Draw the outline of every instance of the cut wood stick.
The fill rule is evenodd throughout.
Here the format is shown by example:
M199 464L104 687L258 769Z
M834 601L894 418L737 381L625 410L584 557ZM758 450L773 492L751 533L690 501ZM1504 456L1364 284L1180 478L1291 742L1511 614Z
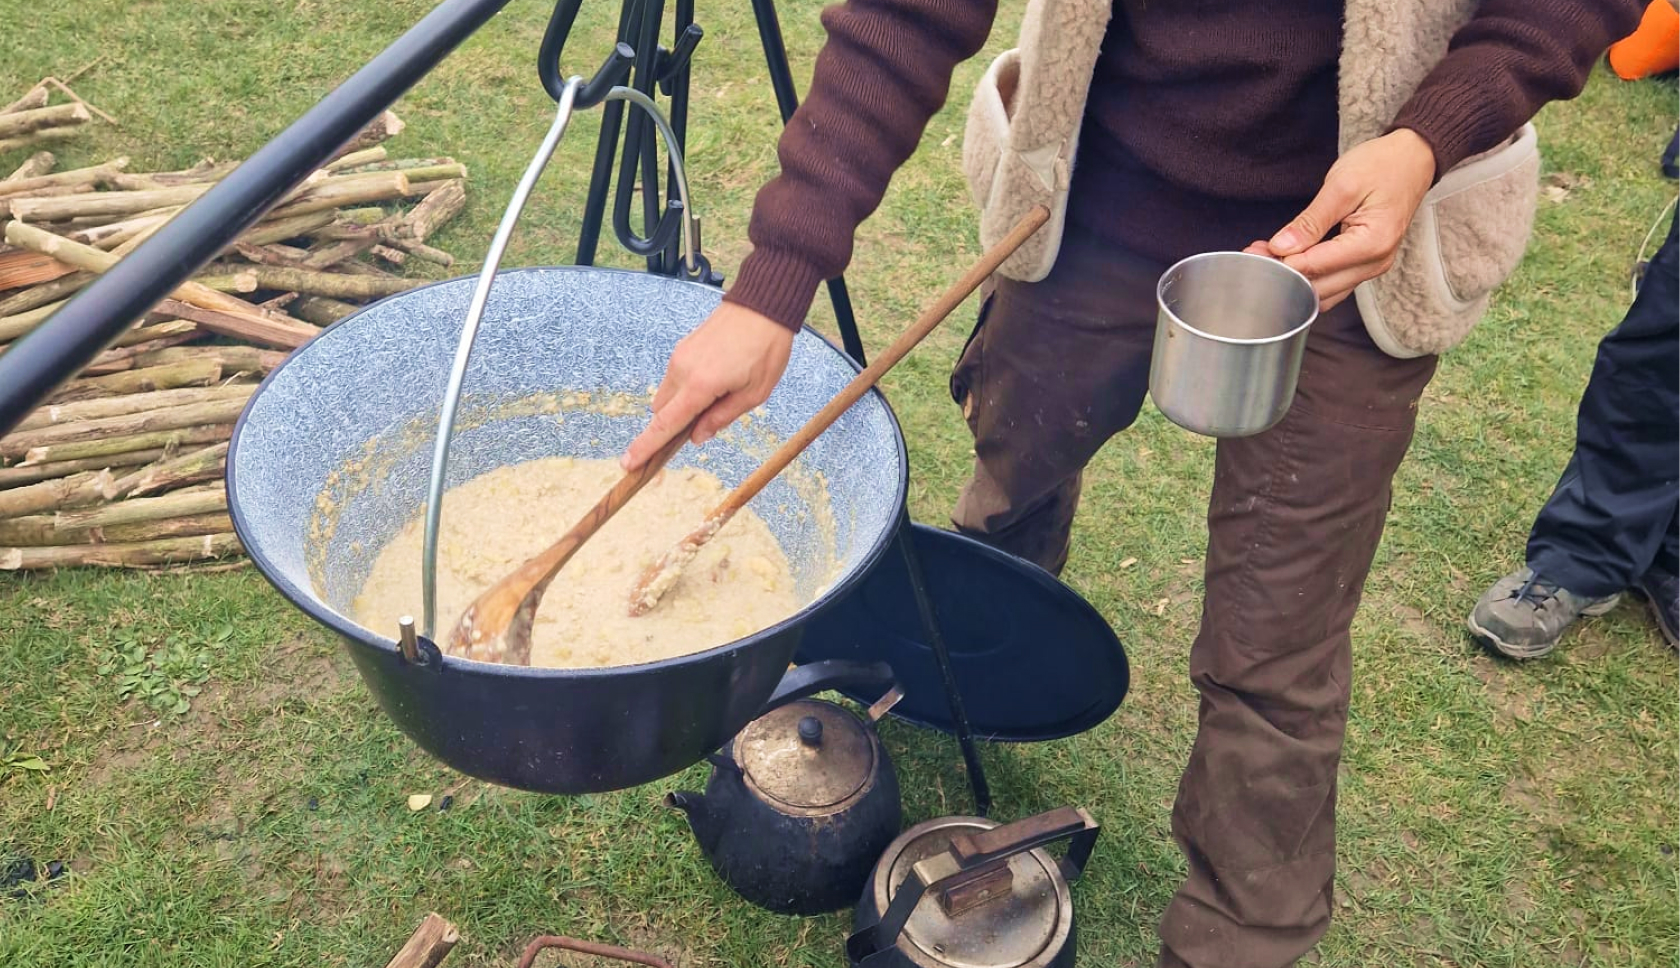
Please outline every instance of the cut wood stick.
M110 251L151 225L166 221L181 210L178 206L151 211L118 221L109 221L101 224L60 233L72 241Z
M230 517L224 513L210 513L161 520L71 529L59 526L54 515L36 515L0 520L0 547L38 547L83 544L127 543L232 532L233 528Z
M226 399L247 400L254 389L248 386L190 387L136 393L84 401L43 405L13 427L13 432L21 432L61 424L78 422L166 408Z
M457 162L398 170L409 181L412 190L415 186L466 179L469 171L464 164ZM339 178L363 177L373 177L377 174L389 174L387 173L340 174Z
M309 257L308 251L276 244L258 245L240 242L236 242L233 251L254 264L293 267L301 267L303 262Z
M387 109L366 126L355 136L335 153L334 158L340 158L377 145L401 133L406 125L394 112Z
M41 322L49 317L66 303L67 299L47 304L38 308L0 318L0 341L14 340L30 332Z
M132 498L83 510L64 511L55 515L55 523L58 527L70 530L118 525L160 520L188 515L224 512L228 507L225 487L219 487L194 488L156 497Z
M52 152L42 151L36 153L26 160L8 176L4 180L0 180L0 191L4 191L8 183L23 181L49 173L56 164L56 158Z
M288 357L288 353L245 346L206 346L166 349L143 355L137 358L137 364L147 366L159 366L191 361L213 361L222 367L227 375L243 372L248 373L266 373L275 368Z
M41 129L18 137L0 140L0 153L47 143L55 143L70 140L80 132L80 125L65 126Z
M224 368L218 359L193 358L176 361L165 361L149 366L137 366L107 375L86 377L68 382L50 398L50 402L63 403L179 388L211 386L221 381ZM136 354L127 361L132 363L141 354Z
M227 275L203 275L195 277L194 283L219 292L247 294L256 292L259 287L257 278L254 273L242 268L237 272Z
M216 425L60 444L35 448L26 453L20 466L105 456L133 451L207 444L231 439L233 424L226 423Z
M274 218L285 218L355 205L395 200L407 197L411 194L411 185L401 171L351 179L327 180L310 187L295 200L276 208L273 212Z
M385 968L437 968L459 941L459 935L456 927L435 913L429 913L411 937L387 964Z
M15 458L49 446L100 440L234 422L243 410L250 393L203 402L43 427L28 431L13 433L0 439L0 457ZM246 386L239 388L249 391L255 387Z
M12 197L9 203L11 217L27 222L40 223L64 221L75 218L116 218L143 213L162 208L188 205L209 190L211 184L188 184L143 191L117 191L89 192L48 198Z
M376 146L344 155L330 162L325 166L325 170L335 172L356 168L360 166L378 163L386 161L388 157L387 149L381 144Z
M439 157L398 159L360 165L343 172L347 174L358 174L385 171L406 170L456 164L458 159L447 156Z
M63 477L78 473L109 469L113 470L146 465L167 457L170 452L162 448L97 458L59 462L23 467L0 467L0 489L8 489Z
M217 163L207 159L192 168L174 171L148 173L147 177L161 184L174 185L219 181L238 167L240 162Z
M270 346L295 348L312 338L318 331L315 327L280 313L264 314L251 304L189 281L176 289L172 295L177 300L197 307L216 311L217 316L213 321L193 320L211 331ZM31 225L14 221L6 224L5 237L8 242L51 256L84 270L99 273L105 272L119 260L113 254L68 240ZM276 286L286 290L294 287Z
M450 253L413 240L400 238L385 238L385 244L419 259L445 267L452 267L455 263L455 257Z
M291 217L268 220L260 223L240 236L239 242L258 246L272 244L303 236L333 222L334 216L330 209Z
M0 114L7 114L41 108L47 104L49 97L49 91L45 84L38 84L33 87L22 97L0 109Z
M254 266L240 274L253 276L259 290L293 291L343 300L368 300L393 295L424 284L423 280L353 276L274 266Z
M109 500L114 479L108 468L95 471L85 472L0 491L0 518L11 518L83 506L104 500Z
M0 138L13 138L43 129L85 123L92 119L86 105L71 103L12 112L0 114Z
M134 251L171 221L178 210L158 214L160 215L147 219L143 225L108 251L119 259L126 257Z
M396 248L382 244L375 246L369 250L371 254L396 266L403 266L407 259L407 253Z
M327 326L357 311L358 307L341 301L319 296L302 296L290 306L295 315L318 325Z
M291 293L284 293L271 299L258 304L259 308L268 311L278 311L283 309L298 298L299 294L295 292Z
M190 321L175 319L167 319L162 321L134 327L122 334L109 345L115 348L122 348L154 343L179 336L193 336L199 332L198 325Z
M371 228L356 237L325 246L308 254L297 268L309 270L323 270L331 268L376 246L379 241L378 235Z
M64 82L55 77L48 76L39 83L53 86L72 100L82 105L106 122L114 126L118 124L116 119L84 99ZM104 58L102 56L83 68L71 77L72 80L82 72L89 69Z
M111 177L122 172L131 163L127 155L119 157L100 165L51 173L44 173L17 181L0 182L0 196L9 196L63 185L96 184L108 184Z
M195 561L220 558L240 553L242 549L235 534L226 533L199 537L175 538L124 544L102 544L25 548L0 548L0 570L41 570L82 566L135 567L182 564Z
M132 482L126 476L118 481L118 489L131 498L144 496L186 485L219 479L224 475L229 443L221 443L180 456L162 460L141 468Z
M37 284L0 301L0 318L31 310L69 297L92 281L96 276L91 273L73 271L54 280Z
M134 360L138 357L164 348L177 347L200 338L205 335L197 331L159 338L143 344L108 350L98 356L81 371L84 377L103 376L138 368Z
M404 217L398 234L422 244L444 224L457 215L465 205L466 195L463 182L451 182L428 194Z
M52 281L74 272L75 267L43 254L22 249L0 252L0 289L15 289Z
M129 364L128 368L99 376L87 376L69 381L49 398L48 403L73 403L110 397L125 397L131 393L145 393L189 387L212 387L222 379L222 362L215 360L173 360L146 366L133 365L142 353L135 353L123 362ZM144 345L140 350L159 351Z

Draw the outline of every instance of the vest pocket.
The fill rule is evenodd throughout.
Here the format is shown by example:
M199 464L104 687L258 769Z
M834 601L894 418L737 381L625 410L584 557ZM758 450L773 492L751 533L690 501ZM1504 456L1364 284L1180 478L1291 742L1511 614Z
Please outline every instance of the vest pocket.
M1399 358L1439 355L1459 345L1485 314L1493 292L1515 272L1525 253L1532 231L1539 188L1539 158L1535 128L1526 124L1509 142L1451 169L1424 198L1388 272L1359 286L1354 297L1371 337L1384 352Z

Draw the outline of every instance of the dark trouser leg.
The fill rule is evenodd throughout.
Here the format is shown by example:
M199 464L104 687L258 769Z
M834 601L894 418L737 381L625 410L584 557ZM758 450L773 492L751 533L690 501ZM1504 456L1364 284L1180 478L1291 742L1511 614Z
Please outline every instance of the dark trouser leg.
M1196 968L1284 968L1313 946L1328 926L1333 875L1335 779L1347 714L1351 660L1349 629L1387 514L1391 478L1409 445L1419 397L1434 372L1434 361L1389 359L1373 346L1350 302L1315 323L1294 406L1282 424L1262 436L1220 442L1209 514L1210 537L1203 625L1191 654L1191 676L1202 697L1200 728L1175 811L1174 830L1188 860L1189 876L1164 917L1162 965ZM1154 284L1163 268L1069 238L1052 277L1033 286L1002 282L952 381L975 436L976 467L953 516L958 528L1056 571L1065 560L1080 471L1104 441L1131 423L1145 391L1154 324Z
M1533 525L1527 551L1527 563L1543 577L1581 596L1600 597L1622 592L1644 575L1674 538L1676 505L1680 498L1680 291L1680 264L1677 260L1676 222L1672 224L1667 238L1653 258L1638 295L1620 324L1600 342L1592 374L1579 406L1575 450L1555 490Z
M1038 284L999 279L952 377L952 395L961 404L975 441L975 465L951 518L959 530L1058 574L1068 558L1070 529L1079 498L1081 471L1104 442L1134 421L1146 393L1154 323L1153 289L1163 267L1102 247L1070 230L1053 273Z
M1411 442L1419 399L1435 369L1433 358L1404 361L1385 356L1373 345L1350 300L1320 317L1309 340L1296 399L1283 422L1262 435L1219 442L1210 511L1203 626L1191 652L1191 676L1200 694L1199 729L1174 809L1173 830L1188 860L1189 875L1163 917L1161 965L1176 968L1279 968L1292 964L1321 938L1329 923L1335 859L1336 780L1350 696L1351 658L1350 627L1390 508L1390 482Z

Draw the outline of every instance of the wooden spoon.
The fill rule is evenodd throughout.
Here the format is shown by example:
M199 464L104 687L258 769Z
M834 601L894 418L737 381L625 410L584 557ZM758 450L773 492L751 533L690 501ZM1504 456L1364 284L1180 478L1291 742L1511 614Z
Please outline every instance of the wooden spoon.
M636 617L648 613L679 579L683 568L694 559L702 546L717 534L733 517L812 442L879 381L881 377L914 348L1049 219L1049 211L1040 205L1028 213L1005 238L994 246L879 357L844 387L833 399L710 512L698 528L685 537L644 571L631 592L629 614Z
M546 550L531 558L478 597L464 613L449 637L448 650L451 655L486 662L528 665L531 651L531 633L535 612L548 585L582 545L657 474L692 436L698 417L669 440L645 464L621 478L576 525Z

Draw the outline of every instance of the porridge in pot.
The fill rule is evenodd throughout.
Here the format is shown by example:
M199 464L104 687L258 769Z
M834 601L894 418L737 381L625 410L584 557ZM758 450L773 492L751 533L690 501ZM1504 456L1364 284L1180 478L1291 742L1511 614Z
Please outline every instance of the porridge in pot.
M629 616L630 592L645 568L701 523L728 491L717 477L700 468L668 468L650 482L580 549L556 576L541 600L532 634L531 666L577 668L631 665L700 652L744 637L787 618L805 603L796 595L789 563L771 531L750 507L743 509L703 548L656 607L641 617ZM623 474L615 460L547 458L498 468L446 492L439 539L437 589L439 635L451 627L476 597L564 534ZM420 614L424 514L417 514L380 552L352 609L356 620L368 628L389 628L398 616Z

